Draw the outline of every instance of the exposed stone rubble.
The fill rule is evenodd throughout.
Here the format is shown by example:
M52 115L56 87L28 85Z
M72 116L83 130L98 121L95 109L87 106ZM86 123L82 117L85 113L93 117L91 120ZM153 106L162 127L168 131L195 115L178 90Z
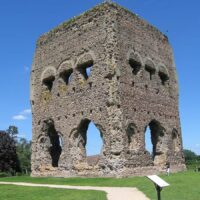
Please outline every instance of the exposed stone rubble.
M180 171L185 169L178 105L178 86L175 66L173 58L173 53L166 36L145 21L129 11L115 4L106 2L71 20L62 24L39 38L31 73L31 100L33 116L32 162L32 176L119 176L142 175L161 172L165 170L166 162L170 163L172 171ZM87 130L91 120L100 131L103 142L101 155L92 160L86 156ZM153 156L145 149L145 131L148 126L150 128L153 147Z

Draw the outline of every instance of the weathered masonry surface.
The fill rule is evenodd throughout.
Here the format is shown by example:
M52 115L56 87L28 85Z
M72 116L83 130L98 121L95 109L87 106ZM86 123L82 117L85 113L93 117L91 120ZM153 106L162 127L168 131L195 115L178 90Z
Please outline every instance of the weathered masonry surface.
M33 116L32 162L32 176L119 176L142 175L165 171L166 163L170 163L171 171L180 171L185 169L184 158L182 148L182 140L178 107L178 86L172 49L169 44L167 37L155 28L129 11L113 3L103 3L89 11L61 25L40 37L38 41L31 73L31 100ZM92 121L100 131L103 142L101 153L94 162L90 162L86 154L87 132L88 124ZM148 126L151 131L151 137L153 149L152 156L145 148L145 131Z

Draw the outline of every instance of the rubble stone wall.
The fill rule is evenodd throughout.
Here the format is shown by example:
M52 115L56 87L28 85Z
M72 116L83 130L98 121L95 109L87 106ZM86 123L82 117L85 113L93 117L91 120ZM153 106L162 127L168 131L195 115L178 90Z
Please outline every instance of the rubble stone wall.
M172 51L167 38L155 28L129 11L113 3L104 3L77 17L65 22L38 39L31 75L31 101L33 117L32 162L32 176L120 176L141 175L162 172L165 168L166 163L169 162L173 171L179 171L185 169L182 147L182 142L178 106L178 85ZM101 154L93 159L87 157L86 153L87 133L88 126L91 121L96 125L100 132L103 143ZM145 149L145 129L150 126L153 149L153 156Z

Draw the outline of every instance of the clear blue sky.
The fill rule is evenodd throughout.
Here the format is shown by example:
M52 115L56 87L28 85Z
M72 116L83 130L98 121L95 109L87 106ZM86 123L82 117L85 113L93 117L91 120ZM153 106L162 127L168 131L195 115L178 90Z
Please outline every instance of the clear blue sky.
M20 134L31 140L31 119L29 99L29 84L31 64L35 48L36 39L43 33L48 31L62 22L91 8L102 1L98 0L5 0L1 0L0 7L0 67L1 71L0 82L0 90L1 94L0 103L0 129L5 130L11 124L18 126ZM134 12L155 26L167 35L174 50L175 59L179 78L180 98L180 110L184 147L193 150L197 153L200 154L200 95L200 36L200 0L117 0L116 2Z

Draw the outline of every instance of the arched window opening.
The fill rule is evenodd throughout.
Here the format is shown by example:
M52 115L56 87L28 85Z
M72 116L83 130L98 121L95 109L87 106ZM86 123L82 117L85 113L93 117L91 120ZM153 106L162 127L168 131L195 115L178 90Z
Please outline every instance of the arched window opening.
M169 76L166 74L162 72L159 72L159 76L161 80L162 85L166 85L166 83L169 79Z
M152 78L156 71L154 67L150 65L145 64L147 65L145 65L145 69L149 74L150 80L152 80Z
M131 58L129 59L129 63L132 69L132 73L135 75L137 75L137 74L141 68L141 63L140 62L135 60Z
M90 122L88 127L87 134L86 152L86 155L89 156L100 155L101 153L101 149L103 144L102 139L102 135L99 130L95 125L93 122Z
M159 161L159 155L163 154L162 147L162 138L164 135L164 129L158 121L154 120L153 119L145 129L145 145L147 152L148 150L151 155L154 162L156 160L157 164Z
M132 52L129 54L129 58L128 62L129 60L129 65L130 65L132 69L132 73L135 75L137 75L137 74L140 70L142 66L141 58L139 54L136 52Z
M67 86L71 81L72 77L73 69L67 69L69 70L65 70L60 73L60 76Z
M153 147L151 137L151 133L149 125L146 129L145 134L145 146L147 151L153 156L153 153L152 155L153 151Z
M90 60L88 61L78 65L78 69L79 71L83 76L86 81L89 77L91 73L91 69L93 65L93 60Z
M54 76L50 76L44 79L43 80L43 85L47 87L46 88L50 91L52 90L54 79L55 81L55 77Z
M52 66L48 66L43 72L41 76L42 85L46 88L44 89L46 89L50 91L52 90L54 79L55 81L56 69Z
M86 160L88 164L93 166L97 164L98 164L102 150L103 142L103 136L101 132L92 121L86 119L82 121L79 127L78 131L79 137L77 134L77 136L79 139L79 146L77 146L81 149L82 153L86 159Z
M161 82L162 85L166 85L166 84L169 79L169 74L167 69L165 65L161 64L158 66L159 71L158 74L160 78Z
M53 120L49 119L44 122L43 131L46 132L46 133L50 139L50 144L49 151L52 161L52 166L54 167L58 167L58 164L61 153L62 152L61 141L62 140L55 128Z

